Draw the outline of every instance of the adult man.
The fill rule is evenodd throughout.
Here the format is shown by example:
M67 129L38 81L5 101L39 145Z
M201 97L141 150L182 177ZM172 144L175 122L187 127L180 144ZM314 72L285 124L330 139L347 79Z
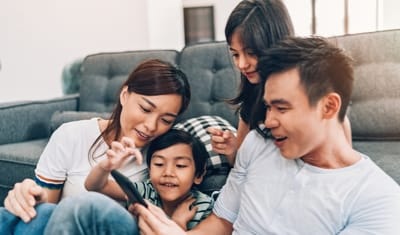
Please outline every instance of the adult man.
M352 149L341 127L351 95L353 84L353 71L350 59L339 49L320 38L290 38L279 43L265 54L259 61L258 67L262 76L262 82L264 89L262 100L266 106L266 114L265 127L269 129L272 138L268 138L255 131L249 133L238 153L235 165L215 205L213 213L188 234L231 234L272 234L397 234L400 229L400 187L366 156ZM131 208L139 217L139 225L143 234L185 234L159 210L151 205L148 209L136 204Z

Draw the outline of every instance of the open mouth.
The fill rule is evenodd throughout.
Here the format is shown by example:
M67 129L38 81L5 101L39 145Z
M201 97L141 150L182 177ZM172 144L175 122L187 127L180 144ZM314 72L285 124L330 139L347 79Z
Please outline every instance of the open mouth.
M166 187L172 187L170 188L174 187L177 187L178 185L177 184L169 183L162 183L159 185Z
M144 133L138 130L136 130L140 138L145 139L143 140L148 140L152 137L148 135L147 135Z

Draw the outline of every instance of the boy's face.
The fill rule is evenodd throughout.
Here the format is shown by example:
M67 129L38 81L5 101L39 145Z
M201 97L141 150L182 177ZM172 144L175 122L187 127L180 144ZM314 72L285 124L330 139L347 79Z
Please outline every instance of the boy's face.
M193 184L200 184L202 180L202 176L198 177L195 176L195 164L192 153L192 149L190 145L181 143L178 143L167 148L155 151L150 162L150 179L153 185L159 194L163 202L179 202L183 199L186 198Z
M298 69L290 69L290 70L270 75L265 84L264 102L267 106L267 111L266 115L265 126L270 129L273 136L275 145L279 148L282 155L288 159L294 159L306 156L311 157L315 155L322 143L324 131L323 119L321 113L321 101L315 107L311 107L304 89L300 83L300 77Z

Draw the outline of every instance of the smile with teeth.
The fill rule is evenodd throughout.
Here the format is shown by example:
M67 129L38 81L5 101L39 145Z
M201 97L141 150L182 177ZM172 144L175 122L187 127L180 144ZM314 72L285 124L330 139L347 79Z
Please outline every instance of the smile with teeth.
M161 183L162 186L169 187L177 187L178 185L171 183Z
M140 132L142 131L137 130L138 135L141 137L145 139L150 139L150 136L145 134L146 133Z
M279 142L283 141L287 139L287 137L281 136L273 136L274 140L278 142Z

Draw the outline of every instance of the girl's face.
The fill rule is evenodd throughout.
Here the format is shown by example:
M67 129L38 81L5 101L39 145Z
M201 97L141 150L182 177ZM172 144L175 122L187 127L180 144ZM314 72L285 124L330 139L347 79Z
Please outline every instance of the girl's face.
M243 45L238 31L235 31L232 36L231 40L230 49L233 59L234 63L239 70L248 80L252 84L257 84L261 81L257 70L257 65L258 59L254 52L251 48L245 48Z
M169 130L173 124L178 114L182 104L182 99L180 95L176 94L171 94L152 96L141 95L133 92L128 92L127 87L124 87L120 95L120 100L122 107L120 119L121 127L121 135L132 138L134 141L136 147L141 148L155 138Z
M150 179L153 185L159 194L164 205L168 203L179 203L188 196L188 194L193 184L200 184L202 180L202 176L195 176L195 163L193 158L192 149L190 145L182 143L178 143L167 148L156 151L152 156L149 168Z

